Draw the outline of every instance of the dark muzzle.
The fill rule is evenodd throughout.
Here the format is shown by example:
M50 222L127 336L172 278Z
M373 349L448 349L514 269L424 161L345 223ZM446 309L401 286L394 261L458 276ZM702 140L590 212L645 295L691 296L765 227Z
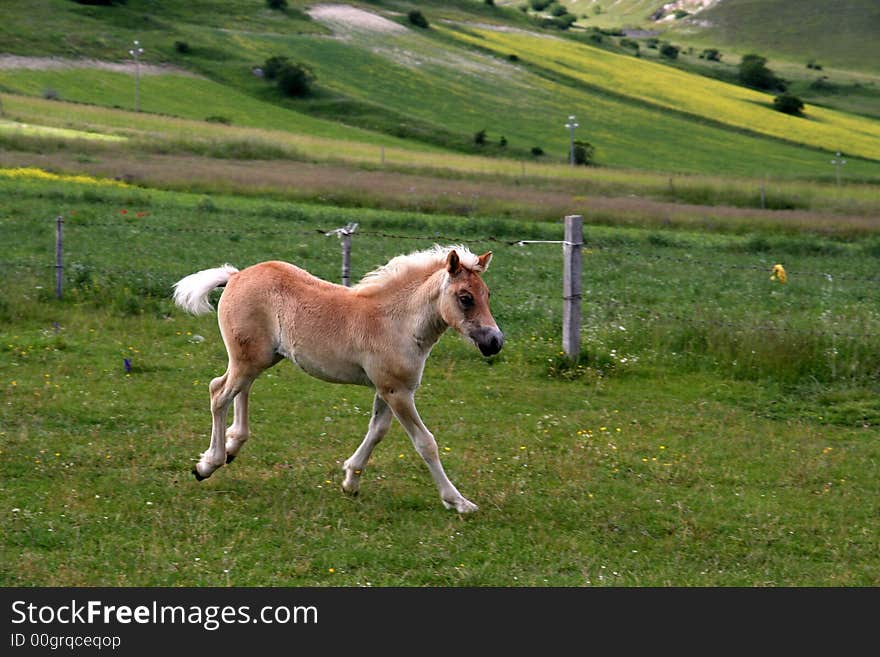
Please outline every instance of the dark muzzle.
M496 328L483 327L473 331L470 335L471 339L475 342L483 356L491 356L499 353L502 348L504 341L504 337L501 331Z

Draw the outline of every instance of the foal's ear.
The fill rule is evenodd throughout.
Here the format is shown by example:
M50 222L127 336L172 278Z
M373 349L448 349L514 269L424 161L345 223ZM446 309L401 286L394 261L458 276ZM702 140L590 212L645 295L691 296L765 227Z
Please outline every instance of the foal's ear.
M485 272L488 268L493 256L492 252L490 251L478 257L478 265L475 269L480 272Z
M446 268L450 275L454 275L461 271L461 266L460 259L456 251L454 249L449 251L446 261Z

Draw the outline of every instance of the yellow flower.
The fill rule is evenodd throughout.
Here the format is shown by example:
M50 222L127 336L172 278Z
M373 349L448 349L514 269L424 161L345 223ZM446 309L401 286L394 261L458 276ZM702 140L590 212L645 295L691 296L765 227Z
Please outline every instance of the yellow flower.
M784 267L780 264L776 264L773 268L770 280L778 280L782 284L786 284L787 276Z

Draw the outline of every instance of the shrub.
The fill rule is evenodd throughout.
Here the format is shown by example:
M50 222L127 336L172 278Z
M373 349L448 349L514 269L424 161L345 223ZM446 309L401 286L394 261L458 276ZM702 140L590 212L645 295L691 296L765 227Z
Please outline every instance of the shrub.
M602 32L599 28L593 27L589 27L587 33L587 39L591 42L597 44L603 43L604 39Z
M638 42L633 39L627 38L623 38L619 40L619 45L624 48L632 50L637 53L639 52L640 46Z
M488 5L489 6L495 6L495 4L494 0L484 0L484 4Z
M502 148L506 148L508 144L506 137L502 135L499 140L499 146Z
M784 92L774 98L774 108L778 111L791 115L800 116L804 108L804 102L798 97L788 92Z
M54 100L60 100L60 95L57 90L51 87L48 87L43 90L42 95L43 99Z
M532 10L539 12L544 10L552 4L553 0L529 0L529 5Z
M588 142L577 140L574 143L573 153L574 165L592 165L595 152L594 146Z
M566 30L570 28L577 20L576 16L572 14L567 13L555 19L556 28L557 27L562 30Z
M191 52L191 48L187 42L177 40L174 44L175 51L181 54L188 54Z
M564 6L560 4L553 4L550 8L550 12L552 16L559 17L563 16L568 14L568 10Z
M408 18L409 22L417 27L425 29L429 28L429 23L421 11L417 10L411 10L408 14Z
M715 61L720 62L722 57L720 51L714 48L709 48L703 50L699 56L701 59L705 59L709 61Z
M742 57L739 67L739 79L744 85L761 90L772 90L777 89L781 91L785 91L785 82L774 74L766 65L767 59L757 54L748 54Z
M487 138L487 134L485 129L482 129L474 134L473 140L475 144L482 146L486 144Z
M535 146L531 148L531 154L535 157L539 157L544 155L544 151L541 147L537 146Z
M266 0L266 3L269 8L275 10L287 10L288 6L287 0Z
M282 56L274 56L265 60L262 70L264 79L269 80L273 80L277 78L282 68L289 63L289 58Z
M279 88L285 95L297 97L308 95L311 91L311 85L317 77L307 65L300 63L288 63L283 65L277 76Z
M680 50L676 45L665 43L660 46L659 52L661 56L667 59L674 60L678 57Z

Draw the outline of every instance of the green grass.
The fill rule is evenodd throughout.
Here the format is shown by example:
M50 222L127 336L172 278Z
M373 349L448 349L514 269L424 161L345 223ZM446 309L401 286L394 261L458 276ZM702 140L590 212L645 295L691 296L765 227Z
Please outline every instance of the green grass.
M830 12L828 4L817 0L770 0L759 3L748 0L726 0L705 13L704 18L715 24L701 37L714 40L725 46L733 46L742 53L748 48L804 63L813 58L822 64L857 70L877 72L877 64L880 59L880 48L875 35L880 26L880 12L876 3L869 0L851 0L835 3Z
M809 120L783 114L772 109L772 96L752 90L718 81L697 77L676 69L560 39L556 40L521 33L501 32L490 30L472 30L473 36L463 35L459 37L500 53L513 52L523 59L558 72L562 71L589 86L612 89L621 96L730 127L796 143L818 147L831 151L842 150L876 160L880 154L880 128L875 121L815 107L804 110Z
M173 193L113 185L1 178L0 234L9 276L0 297L0 502L2 513L0 580L4 585L631 586L876 586L880 581L877 516L871 504L878 491L878 393L876 273L877 236L835 241L807 235L716 235L683 231L586 226L583 360L574 368L558 359L561 263L558 245L508 246L507 239L559 239L561 227L483 217L469 219ZM369 421L370 391L317 382L283 363L256 381L251 404L254 436L235 463L198 485L187 471L208 442L207 382L226 366L214 316L192 318L170 307L169 284L194 270L230 261L241 267L267 258L287 258L330 280L339 277L338 241L315 231L360 221L351 260L355 278L394 255L454 237L496 252L488 275L494 314L508 337L503 353L487 361L453 334L444 337L430 358L417 400L425 423L436 433L447 472L463 493L482 507L467 519L444 511L426 471L397 425L375 452L356 500L339 492L341 462L355 449ZM53 216L65 214L66 284L63 302L52 298ZM784 262L789 283L769 281L769 267Z
M692 44L697 43L734 50L740 54L755 50L771 56L804 64L811 58L827 65L848 69L877 72L880 50L875 35L880 25L880 13L872 0L846 0L829 5L819 0L725 0L694 16L701 24L696 25L689 20L652 22L649 17L662 5L646 0L574 0L565 4L574 14L587 16L579 25L607 28L635 28L658 31L664 39ZM500 3L516 6L517 2Z
M140 83L140 108L143 118L127 114L118 127L148 131L158 125L166 131L175 124L167 118L179 118L200 121L220 117L236 127L267 129L313 137L355 141L377 145L404 146L404 141L322 120L259 100L210 80L175 74L162 75L142 75ZM22 70L0 71L0 85L25 95L40 96L47 89L53 89L64 101L134 111L134 75L101 70L73 69L44 71ZM212 134L229 133L222 124L213 126ZM180 133L191 133L191 125L187 125ZM74 119L66 107L65 115L69 121ZM51 116L51 107L43 105L43 109ZM81 108L78 112L90 112L88 108Z

